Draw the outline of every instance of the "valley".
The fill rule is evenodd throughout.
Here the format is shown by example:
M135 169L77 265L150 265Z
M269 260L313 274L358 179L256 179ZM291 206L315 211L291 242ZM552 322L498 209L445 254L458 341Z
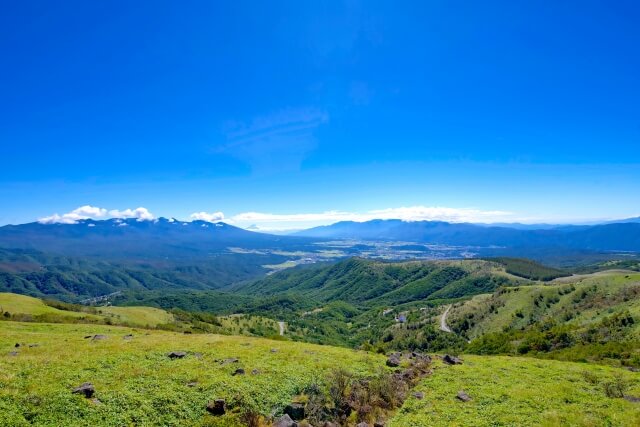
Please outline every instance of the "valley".
M588 258L590 263L545 265L529 259L508 257L467 258L471 249L366 240L294 240L261 236L249 246L224 246L204 252L197 248L202 237L185 237L185 246L167 247L167 257L159 255L158 246L143 259L109 255L105 245L133 238L119 232L111 237L109 224L93 255L80 256L60 245L61 253L41 252L39 248L0 249L0 348L2 425L79 424L119 425L128 424L228 426L290 425L281 417L294 412L299 426L332 423L343 426L377 422L387 426L438 425L600 425L629 426L640 420L640 266L634 257ZM160 242L174 225L168 222L134 231L137 239ZM79 397L68 390L88 382L96 389L91 398ZM338 377L351 384L337 394L331 385ZM237 234L248 242L245 232L219 226L214 232ZM461 365L445 363L444 354L459 356ZM393 390L360 384L394 383ZM214 408L216 401L224 401L225 412ZM188 234L203 230L182 225Z

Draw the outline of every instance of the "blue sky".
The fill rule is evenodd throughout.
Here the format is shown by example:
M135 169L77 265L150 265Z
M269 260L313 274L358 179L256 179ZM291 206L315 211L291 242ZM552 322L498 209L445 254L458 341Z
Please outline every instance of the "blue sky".
M155 215L188 219L193 213L223 213L226 220L245 227L254 224L263 229L303 227L345 219L398 216L409 219L440 219L478 221L564 222L628 217L640 214L640 26L640 7L634 1L526 2L517 1L341 2L178 2L148 1L44 2L28 1L5 4L0 19L0 159L0 224L27 222L87 205L110 211L144 207Z

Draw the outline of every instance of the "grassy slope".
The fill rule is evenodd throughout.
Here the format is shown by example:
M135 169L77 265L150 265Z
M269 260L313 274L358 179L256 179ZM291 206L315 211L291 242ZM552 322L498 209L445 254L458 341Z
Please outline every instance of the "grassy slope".
M621 375L630 385L628 395L640 396L640 374L601 366L566 362L494 356L466 356L464 365L450 366L436 364L433 375L425 379L415 390L424 392L424 400L410 398L391 422L389 427L422 426L634 426L640 425L640 405L623 399L606 397L601 384L593 384L585 378L585 372L597 377L600 382L610 381L617 375ZM464 404L455 397L463 389L474 399Z
M358 258L353 258L329 265L306 266L283 271L254 282L245 284L236 290L253 295L273 295L285 293L296 294L317 302L328 302L338 300L372 306L395 305L423 299L435 299L458 298L492 290L503 284L524 284L530 281L506 273L504 266L497 263L481 260L445 261L413 261L390 263ZM480 286L472 280L494 278Z
M574 278L574 283L570 283L567 278L558 279L549 285L527 286L508 289L508 292L501 295L478 295L463 304L453 308L449 315L452 323L466 313L475 312L475 325L469 330L468 335L473 338L487 332L499 331L508 325L517 328L525 326L532 316L538 318L546 316L562 322L564 313L570 312L573 316L568 322L583 326L597 321L610 314L626 309L635 317L640 317L640 299L631 297L625 301L624 293L640 288L640 274L628 272L605 272ZM538 296L544 297L537 307L533 302ZM555 297L559 299L548 306L545 301ZM559 296L558 291L563 289L568 292ZM583 290L587 294L586 298L580 299ZM491 304L498 308L494 311L490 311ZM636 327L636 331L640 332L640 322ZM516 317L517 312L522 313L522 317Z
M385 364L382 356L333 347L233 336L176 334L167 332L138 330L114 326L47 324L4 322L0 331L0 425L77 425L114 426L119 425L232 426L237 424L237 415L231 414L218 418L206 415L205 406L210 399L224 398L231 403L240 396L252 401L260 411L267 414L277 412L307 385L336 366L335 361L340 359L340 365L360 374L372 373ZM640 397L640 374L596 365L540 360L529 358L466 356L464 365L448 367L436 361L433 375L425 379L415 391L425 392L424 400L410 398L388 425L395 427L432 425L436 426L561 425L594 426L598 425L631 426L640 423L640 405L605 396L602 385L589 382L583 372L588 372L602 383L621 374L630 385L627 394ZM70 393L70 388L86 381L92 382L96 388L97 404ZM180 360L170 360L165 355L172 350L189 351L189 356ZM464 390L473 397L473 402L461 403L454 397L459 390ZM82 337L96 333L106 334L108 340L90 341ZM238 357L240 362L222 366L217 360ZM248 375L236 376L230 375L237 367L243 367ZM14 348L15 342L40 346ZM121 339L128 333L135 334L132 340ZM257 375L250 374L253 368L262 371ZM16 357L7 354L14 350L20 352ZM186 385L191 382L198 382L193 388Z
M383 356L339 348L234 336L204 335L187 335L157 331L143 331L113 326L45 324L2 322L0 332L0 425L97 425L101 426L142 425L234 425L235 418L231 416L216 418L206 415L205 406L210 399L223 398L232 401L239 396L252 400L260 411L267 413L279 410L317 376L336 366L336 360L340 360L340 365L362 374L372 372L385 364ZM70 388L86 381L92 382L96 388L96 396L103 404L95 404L70 392ZM165 354L175 350L187 351L191 354L184 359L170 360ZM37 343L38 347L19 347L17 356L8 355L16 342L28 344ZM107 335L109 339L98 341L87 340L84 336L97 333ZM222 366L215 360L238 357L240 362ZM231 376L237 367L245 368L247 375ZM131 332L134 339L124 341L123 336ZM250 374L253 368L261 370L259 375ZM197 381L196 387L188 387L186 383ZM201 359L194 355L201 352Z
M106 314L115 318L120 322L135 325L143 326L147 325L152 327L161 324L171 323L175 318L172 314L160 309L151 307L103 307L98 309L102 314Z
M92 319L96 321L104 321L108 319L113 323L125 323L142 327L147 326L154 327L160 324L169 323L174 319L173 315L163 310L151 307L106 307L98 308L100 314L96 315L82 312L78 312L58 309L47 305L40 299L11 293L0 293L0 306L2 310L15 314L46 315L65 317Z
M3 311L15 314L46 315L53 315L77 318L83 317L97 320L101 317L85 313L62 310L47 305L40 299L27 296L10 293L0 293L0 307Z

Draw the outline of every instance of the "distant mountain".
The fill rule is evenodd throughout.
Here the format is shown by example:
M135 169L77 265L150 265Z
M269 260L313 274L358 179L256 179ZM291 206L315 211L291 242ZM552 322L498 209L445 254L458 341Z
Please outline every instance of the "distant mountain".
M212 223L201 221L184 222L173 219L160 218L152 221L140 221L135 219L83 220L73 224L50 224L32 223L0 227L0 248L28 249L70 256L85 256L112 259L132 258L141 260L167 258L172 260L207 257L213 254L227 251L227 247L242 247L246 249L275 248L295 248L307 243L308 239L292 237L278 236L249 231L220 222Z
M201 221L186 222L161 218L153 221L139 221L135 219L85 220L72 224L47 224L33 223L0 227L0 292L6 291L41 297L51 296L67 301L75 301L123 291L150 291L203 290L218 289L239 282L263 276L269 271L265 266L284 263L288 257L272 252L304 249L310 242L308 238L277 236L248 231L223 223L212 223Z
M371 240L402 241L449 245L514 248L531 250L545 248L566 248L576 250L607 251L640 251L640 223L634 221L588 226L565 226L547 229L526 229L480 225L465 223L451 223L439 221L422 221L408 222L400 220L375 220L364 222L345 221L326 226L316 227L296 233L295 235L319 238Z
M632 218L628 218L619 220L609 221L604 224L624 223L640 223L640 217L634 217Z

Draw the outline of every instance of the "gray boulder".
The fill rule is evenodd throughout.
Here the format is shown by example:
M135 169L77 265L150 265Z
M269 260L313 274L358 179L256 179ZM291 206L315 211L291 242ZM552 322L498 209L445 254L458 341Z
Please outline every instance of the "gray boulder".
M84 383L78 387L73 389L72 392L74 394L81 394L86 398L92 398L95 392L95 389L92 383L86 382Z
M444 363L451 365L462 364L463 362L462 360L457 357L446 354L442 359Z
M294 421L293 421L289 415L285 414L284 415L276 420L272 425L272 427L297 427L298 424Z
M207 405L206 410L213 415L218 416L224 415L226 411L226 401L223 399L215 399L217 400L210 401Z
M472 400L472 399L467 393L463 391L459 391L456 397L460 400L464 402L468 402Z
M172 351L174 352L170 352L167 356L171 359L179 359L184 358L187 354L186 352L182 351Z

